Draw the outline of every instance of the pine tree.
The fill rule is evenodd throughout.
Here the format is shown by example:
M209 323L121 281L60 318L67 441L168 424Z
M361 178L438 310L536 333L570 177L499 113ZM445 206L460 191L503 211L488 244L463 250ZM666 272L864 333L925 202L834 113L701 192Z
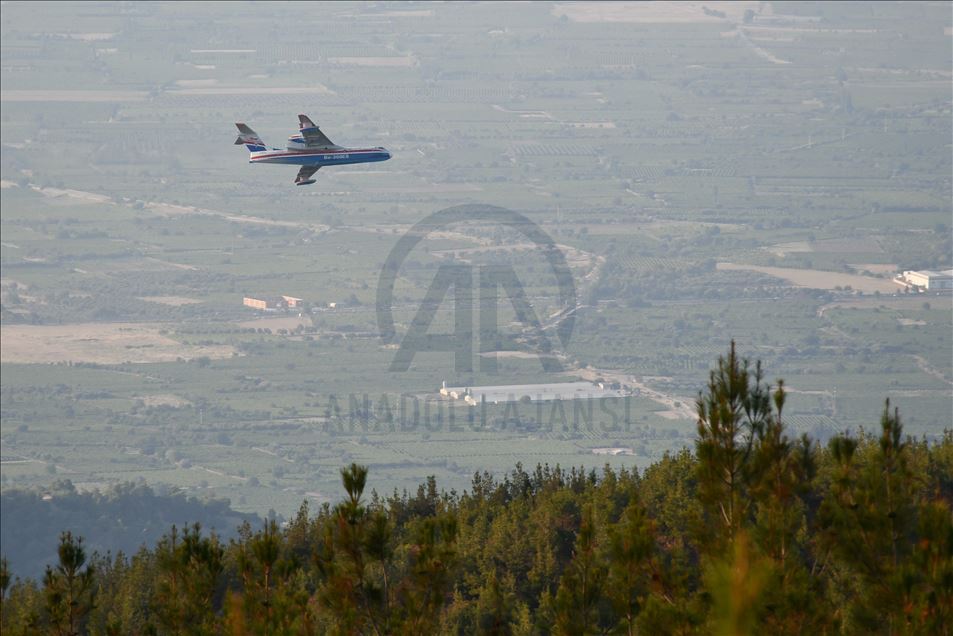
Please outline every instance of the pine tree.
M317 594L320 606L330 615L321 617L340 631L386 633L392 631L392 558L390 527L386 514L379 510L370 511L364 505L362 499L367 477L367 467L352 464L340 472L347 498L334 508L319 549L315 556L315 562L324 579Z
M608 576L606 590L606 595L620 619L622 633L632 636L636 633L636 620L649 592L649 585L657 567L654 562L655 536L653 524L638 501L632 501L625 510L621 519L608 530Z
M773 633L797 633L821 627L813 600L819 591L815 582L811 580L805 559L806 547L803 540L807 511L803 498L814 475L814 448L805 436L796 443L787 436L782 418L786 397L783 380L774 391L764 382L760 362L751 371L748 361L738 359L733 341L728 357L719 359L718 368L712 372L707 394L698 399L699 433L697 445L700 504L706 509L707 526L702 533L704 557L711 563L737 562L743 558L753 563L765 563L763 580L751 593L759 596L750 600L751 607L765 607L764 613L745 616ZM745 534L744 555L733 545L740 532ZM732 607L742 601L735 598Z
M203 536L200 525L185 526L181 534L174 525L171 532L160 540L156 550L156 566L158 577L156 584L156 595L153 601L158 627L173 633L212 634L215 629L215 617L213 601L222 583L224 549L215 535Z
M811 580L805 559L807 548L805 544L807 511L804 498L815 475L815 449L806 435L796 442L787 437L782 417L786 397L783 381L779 381L778 386L772 397L774 412L757 431L749 480L749 491L755 508L752 535L755 549L774 561L774 576L765 586L765 606L764 627L777 634L800 634L805 630L820 631L819 617L822 613L813 603L818 591L816 582Z
M400 584L399 601L401 623L398 631L402 633L434 633L439 623L439 614L452 589L453 573L456 561L457 520L452 513L442 512L419 520L411 532L411 538L408 548L408 561L406 571Z
M7 559L4 557L0 559L0 630L5 625L4 618L4 607L6 600L6 595L11 581L11 577L9 569L9 564Z
M910 465L910 441L903 437L899 413L891 412L888 399L881 420L881 434L876 445L865 446L866 456L858 457L858 441L846 435L833 438L830 447L835 467L830 491L821 506L822 544L831 553L834 563L831 569L832 582L846 590L845 601L847 613L844 618L849 630L891 634L925 631L924 625L940 623L949 612L931 610L930 597L949 600L953 579L944 580L953 570L943 557L951 553L953 527L949 520L949 502L925 502Z
M502 582L497 572L491 572L489 578L481 589L476 606L476 632L488 636L506 636L514 633L518 610L517 601L514 590L515 584L511 576L505 574Z
M575 635L596 634L602 631L599 619L599 602L603 596L606 573L606 569L598 552L595 523L592 506L588 504L583 512L581 523L573 550L573 558L561 579L555 601L555 634Z
M699 569L699 550L695 537L709 534L703 528L703 516L697 482L698 463L687 448L674 455L667 454L658 462L646 469L640 484L640 494L657 533L660 551L657 568L653 571L651 591L639 620L640 624L649 620L645 632L676 632L683 627L690 631L687 624L701 620L697 613L700 595L696 593L701 581ZM648 609L650 616L644 614Z
M262 530L242 541L236 547L238 569L241 575L243 593L232 593L229 600L230 623L241 626L253 633L284 634L305 633L311 628L312 621L308 606L309 595L301 579L300 563L274 520L268 520ZM236 615L240 607L242 614L240 618Z
M713 541L716 554L730 547L737 533L749 519L750 501L747 484L752 469L751 456L756 438L771 418L770 390L762 382L762 373L759 361L752 375L748 361L738 359L733 340L728 357L719 357L718 368L711 372L707 393L697 399L698 421L698 437L696 444L700 500L707 509L710 526L708 540Z
M733 554L728 558L714 560L706 569L706 587L712 598L712 609L710 619L710 632L719 636L742 636L757 633L765 598L763 592L773 575L771 562L753 552L746 531L739 530L732 545Z
M50 623L51 633L63 636L78 636L83 628L84 620L94 606L95 598L95 568L91 565L86 565L86 555L81 536L74 538L70 531L62 533L58 550L58 563L55 568L47 566L44 578L44 592Z
M912 631L934 634L948 634L953 632L953 518L950 502L937 498L921 504L919 512L918 537L914 554L908 567L919 573L917 577L905 577L905 592L909 600L909 617Z

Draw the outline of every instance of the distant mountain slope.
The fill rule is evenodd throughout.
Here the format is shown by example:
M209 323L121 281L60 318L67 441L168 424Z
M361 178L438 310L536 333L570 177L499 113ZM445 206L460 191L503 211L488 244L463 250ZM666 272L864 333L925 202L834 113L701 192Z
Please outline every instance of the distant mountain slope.
M14 576L41 578L46 564L56 560L49 546L57 544L60 532L68 530L83 538L89 554L122 551L129 555L143 545L152 546L174 524L179 527L196 522L226 538L233 536L241 523L246 520L256 528L260 520L256 515L233 511L228 500L203 501L180 494L158 495L148 486L130 483L117 485L104 492L78 492L70 481L62 479L46 490L6 490L0 493L0 551L9 561Z

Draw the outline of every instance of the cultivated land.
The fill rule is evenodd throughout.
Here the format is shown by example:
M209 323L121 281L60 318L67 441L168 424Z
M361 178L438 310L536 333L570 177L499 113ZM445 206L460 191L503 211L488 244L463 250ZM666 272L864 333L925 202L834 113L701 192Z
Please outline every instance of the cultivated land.
M889 280L885 280L867 276L818 270L744 265L724 262L717 264L717 270L728 271L747 270L763 273L786 281L795 286L812 289L835 290L847 288L857 290L864 293L886 293L890 294L898 291L896 284Z
M54 326L11 324L0 326L2 341L0 356L1 363L83 363L106 364L164 362L202 357L217 358L229 357L238 353L230 345L189 345L167 336L161 326L145 323L83 323Z
M194 495L228 497L239 510L290 514L304 498L326 501L339 493L339 466L352 461L368 464L377 490L418 486L428 474L461 491L477 470L499 471L519 463L643 465L693 441L693 399L730 339L792 389L784 414L790 427L824 439L839 430L875 427L885 396L899 407L909 433L936 437L952 421L953 313L950 296L900 294L890 279L896 270L951 267L950 14L946 4L665 3L449 4L405 11L397 5L318 5L304 13L292 5L75 4L39 12L28 4L5 3L2 22L2 167L0 263L2 267L2 488L45 485L59 478L99 484L138 479L181 488ZM565 346L556 339L557 286L545 259L519 231L474 222L432 233L415 248L397 275L393 311L398 333L403 335L442 263L512 266L562 363L561 374L544 372L504 295L499 307L499 335L479 349L496 352L496 370L457 371L449 353L419 353L405 373L389 371L397 347L379 339L375 302L382 265L402 234L432 212L462 204L497 205L524 213L558 244L573 274L578 300L572 337ZM293 167L248 165L244 149L232 146L235 120L250 123L269 144L281 145L305 112L341 145L386 146L395 156L387 163L320 171L313 186L295 188ZM471 421L436 398L442 380L455 387L599 380L629 394L626 423L615 406L558 410L493 405ZM241 305L244 294L305 298L306 310L266 315ZM437 310L431 333L453 331L452 298ZM632 455L592 454L605 448L631 448ZM264 23L282 26L248 44Z

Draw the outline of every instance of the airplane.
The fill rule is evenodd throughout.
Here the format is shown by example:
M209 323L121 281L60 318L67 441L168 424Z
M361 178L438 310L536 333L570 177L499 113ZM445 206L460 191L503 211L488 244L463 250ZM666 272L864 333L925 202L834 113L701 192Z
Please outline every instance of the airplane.
M235 123L240 133L234 145L245 145L250 153L249 163L267 163L301 165L294 183L299 186L312 184L316 182L312 177L320 168L326 166L385 161L391 158L391 154L383 147L367 148L347 148L336 145L305 114L299 114L299 133L289 137L286 150L275 148L268 148L257 134L250 127L243 123Z

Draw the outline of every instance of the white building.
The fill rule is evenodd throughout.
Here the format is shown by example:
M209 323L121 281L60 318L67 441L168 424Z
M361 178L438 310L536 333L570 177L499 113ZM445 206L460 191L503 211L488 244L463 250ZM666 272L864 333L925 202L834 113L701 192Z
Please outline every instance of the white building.
M525 401L583 400L625 396L622 391L603 388L589 382L580 381L561 383L464 387L448 387L444 381L439 392L443 395L455 400L462 399L469 405L475 405L484 402L491 404Z
M918 271L904 271L902 275L903 282L923 290L933 291L946 290L953 290L953 269L941 271L926 270Z

